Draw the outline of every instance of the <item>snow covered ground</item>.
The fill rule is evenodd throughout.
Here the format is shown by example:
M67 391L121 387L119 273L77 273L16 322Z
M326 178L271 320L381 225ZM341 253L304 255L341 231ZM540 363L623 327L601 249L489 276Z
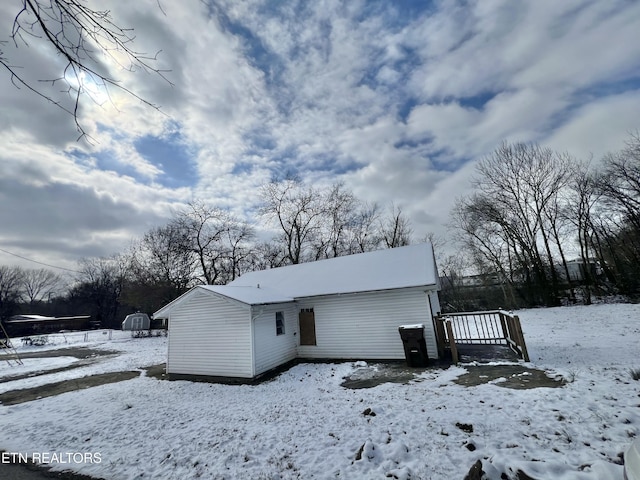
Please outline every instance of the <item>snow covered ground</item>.
M640 305L612 304L519 311L533 367L544 369L552 376L562 376L568 383L560 388L506 389L498 381L469 388L452 382L466 371L464 366L430 370L409 384L383 384L369 389L349 390L339 384L358 367L352 363L298 365L269 382L251 387L160 380L146 376L0 408L0 449L12 455L38 455L57 470L69 469L107 479L159 478L270 479L308 478L377 479L461 479L479 458L490 479L499 479L503 472L513 479L518 468L537 479L586 480L622 480L621 454L640 433L640 382L632 378L631 369L640 370ZM19 373L58 368L74 363L74 358L27 359L21 368L0 364L0 393L97 373L136 369L165 361L166 337L136 339L116 331L111 340L99 332L72 344L122 352L117 356L95 357L95 362L72 370L10 381ZM19 353L69 346L62 341L43 347L18 347Z

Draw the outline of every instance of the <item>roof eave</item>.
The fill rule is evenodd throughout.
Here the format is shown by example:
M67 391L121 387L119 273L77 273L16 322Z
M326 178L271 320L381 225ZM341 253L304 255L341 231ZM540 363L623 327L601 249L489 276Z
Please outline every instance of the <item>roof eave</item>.
M423 288L427 290L438 289L438 285L435 283L430 283L428 284L422 284L393 287L376 289L368 290L360 290L339 292L323 293L306 295L302 295L294 297L296 301L301 299L321 297L332 296L353 295L358 294L362 294L386 292L396 290L412 289L416 289Z

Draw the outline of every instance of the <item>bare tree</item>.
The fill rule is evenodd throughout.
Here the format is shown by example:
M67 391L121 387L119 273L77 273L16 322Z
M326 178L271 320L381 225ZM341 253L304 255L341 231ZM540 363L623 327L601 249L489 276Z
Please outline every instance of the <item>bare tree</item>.
M577 162L571 172L572 179L569 185L569 196L566 208L563 213L567 222L573 225L580 251L580 257L583 267L583 286L582 290L585 304L592 304L592 292L597 283L590 265L595 262L596 255L594 218L600 199L600 194L597 187L598 173L591 170L590 162L581 163Z
M254 262L255 255L253 241L255 234L253 227L246 222L239 219L231 215L227 215L227 227L222 236L221 241L221 249L225 252L221 277L221 283L225 284L233 280L244 273L251 270Z
M478 193L469 197L457 200L451 214L451 225L458 233L458 239L464 248L470 255L479 273L488 273L487 265L491 271L496 273L503 292L505 305L516 305L515 294L516 274L519 269L527 264L522 258L515 243L507 216L498 205L493 204L491 199Z
M393 248L411 244L411 236L413 232L410 221L403 213L401 208L392 204L389 208L387 214L380 221L380 235L386 248Z
M121 294L125 283L127 267L126 259L120 255L106 258L85 258L80 261L79 274L77 279L78 283L69 294L71 301L84 305L91 309L91 314L95 321L100 322L102 326L111 328L118 327L120 323L119 317L121 301Z
M536 209L539 213L540 221L540 230L551 271L552 282L555 290L559 291L562 278L568 287L571 302L575 303L576 299L574 290L565 252L565 245L571 228L564 213L568 206L568 192L577 161L568 155L555 153L549 149L545 149L547 157L540 163L544 167L538 170L534 188L536 201ZM562 268L562 276L557 260Z
M230 222L228 213L218 208L210 207L202 202L191 202L187 209L178 214L179 223L185 227L189 242L184 246L193 253L200 268L200 272L205 284L211 285L219 282L219 278L223 272L223 264L227 253L222 246L223 237L230 227Z
M276 241L272 240L273 241L261 242L254 245L252 250L252 254L248 259L247 271L263 270L265 269L281 267L287 264L286 260L284 257L284 251Z
M296 264L309 260L313 244L317 238L325 209L321 193L312 186L306 186L298 179L290 178L280 181L272 181L261 188L262 204L260 211L263 217L274 223L279 232L278 238L284 249L283 257L287 263Z
M380 246L382 240L379 228L380 222L380 217L381 213L378 204L374 203L370 204L364 202L355 213L350 230L352 249L352 253L361 253L374 250Z
M340 181L326 188L318 188L306 185L296 178L279 181L273 181L262 188L262 206L260 212L279 232L274 242L282 246L282 256L285 263L293 264L369 251L381 248L392 248L410 244L412 240L412 229L410 221L401 209L392 204L386 213L381 212L377 204L369 204L360 200Z
M127 279L127 303L135 306L142 311L149 311L162 305L172 300L197 283L196 263L189 245L190 239L184 225L179 220L175 219L164 226L151 229L138 241L133 244L129 256L129 265Z
M8 72L12 82L18 88L25 88L52 103L73 117L80 136L87 135L79 120L79 109L82 97L88 93L86 85L88 81L102 89L108 96L111 89L119 90L154 108L159 108L123 85L109 73L109 64L131 72L139 70L157 75L171 84L165 75L167 71L154 67L158 55L150 56L133 48L134 37L132 29L115 24L109 11L91 9L85 0L22 0L20 9L15 16L11 33L11 38L16 48L33 44L44 43L63 60L64 66L59 76L51 79L31 79L7 58L0 49L0 63ZM54 98L53 93L43 90L43 82L53 85L60 83L65 85L65 91L72 100L71 106L61 98Z
M604 160L605 168L599 184L600 189L608 205L622 216L629 225L638 232L640 232L640 133L632 135L625 148L616 154L607 155Z
M347 190L343 182L333 184L327 191L318 192L322 203L322 220L319 225L318 233L315 237L314 254L315 259L336 257L352 253L351 239L349 234L360 204L351 191Z
M471 266L468 257L460 253L449 255L442 260L438 262L438 268L441 281L441 291L442 307L447 311L464 311L468 309L469 300L464 282L464 278L469 272Z
M619 152L605 157L603 171L599 179L598 186L604 206L608 209L608 215L602 218L596 231L601 247L602 265L610 280L616 284L622 294L637 294L640 290L640 277L637 266L640 262L640 134L636 133L631 135L625 148Z
M433 246L434 250L439 250L446 242L446 238L433 232L427 232L419 241L423 243L426 242L430 243Z
M203 282L207 284L224 284L232 280L245 271L247 261L251 253L250 243L255 235L253 229L248 223L237 218L225 210L209 206L202 202L195 201L189 204L187 209L179 213L176 220L183 226L188 239L185 248L194 256L199 268Z
M17 267L0 266L0 320L5 319L12 315L22 294L22 286L23 270Z
M491 263L504 281L513 286L515 282L527 284L527 294L532 295L530 302L538 295L540 301L547 304L558 304L561 280L557 266L558 261L564 264L567 272L563 246L565 241L561 214L564 203L561 194L570 181L571 158L534 144L513 144L503 143L493 154L482 159L477 165L477 175L473 183L477 193L459 201L454 211L454 222L467 238L469 247Z
M61 278L50 270L44 269L30 269L23 272L22 282L24 294L30 305L34 305L36 301L41 301L56 293L58 293L61 285Z

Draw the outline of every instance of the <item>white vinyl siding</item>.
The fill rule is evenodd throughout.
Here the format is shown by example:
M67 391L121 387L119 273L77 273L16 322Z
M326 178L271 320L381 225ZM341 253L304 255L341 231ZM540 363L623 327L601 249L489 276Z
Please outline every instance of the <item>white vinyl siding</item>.
M437 350L435 334L427 294L423 289L400 289L388 291L299 299L297 308L314 308L317 346L298 345L298 357L303 358L395 359L404 359L404 349L398 330L399 325L423 323L426 328L426 342L429 358L437 358Z
M254 340L255 376L296 358L297 326L297 309L294 303L263 306L254 306L252 310L254 319ZM284 334L277 335L275 323L276 312L282 312L284 317Z
M171 310L169 325L169 339L167 373L251 378L253 376L251 344L251 307L227 299L217 294L201 292L194 292L193 296Z

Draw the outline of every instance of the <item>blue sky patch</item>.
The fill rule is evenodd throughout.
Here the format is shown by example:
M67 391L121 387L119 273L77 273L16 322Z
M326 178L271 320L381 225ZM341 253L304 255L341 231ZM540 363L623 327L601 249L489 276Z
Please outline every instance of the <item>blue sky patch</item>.
M72 149L70 155L74 158L78 164L83 165L91 169L96 168L100 170L114 172L119 175L131 177L143 184L148 182L148 178L140 174L132 165L124 163L118 159L112 150L106 150L93 152L88 154L77 149Z
M113 171L120 175L132 177L141 183L147 183L149 179L142 175L130 164L125 164L116 158L110 149L109 151L96 152L91 157L95 159L97 166L100 170Z
M284 61L277 55L268 49L260 37L249 28L239 22L233 20L221 9L216 9L216 16L222 28L237 37L243 40L245 58L249 61L250 64L264 73L267 86L271 89L278 89L283 82L283 74L285 70Z
M577 91L572 97L580 102L584 102L603 97L620 94L629 91L640 90L640 74L636 74L628 77L624 77L616 81L605 81L591 85L586 88Z
M394 148L402 150L411 150L428 145L433 141L430 137L426 139L415 140L413 139L403 139L398 141L393 144Z
M249 162L238 162L234 164L232 171L231 170L232 175L236 175L249 174L253 170L254 166L255 165Z
M195 184L198 178L197 170L191 156L190 151L179 132L175 132L168 135L161 137L150 135L143 136L134 142L134 146L141 156L159 168L165 173L156 180L166 186L174 188L189 186Z
M243 138L247 145L247 153L250 154L260 155L267 154L277 148L277 144L273 137L265 129L255 128L243 134Z
M430 154L429 158L432 166L436 171L443 172L454 172L467 162L471 160L470 158L466 158L454 157L448 149L441 149Z
M403 102L399 103L398 107L398 111L397 113L400 120L404 122L408 120L409 116L414 108L419 105L419 101L412 97L407 97Z
M496 96L496 92L486 91L480 93L476 95L465 97L460 97L456 99L460 106L467 108L472 108L478 110L483 110L486 104L492 100Z
M325 172L334 175L340 175L360 169L363 165L353 160L345 161L338 161L336 158L336 154L329 152L327 154L317 155L310 159L304 160L304 166L306 171L317 172Z

